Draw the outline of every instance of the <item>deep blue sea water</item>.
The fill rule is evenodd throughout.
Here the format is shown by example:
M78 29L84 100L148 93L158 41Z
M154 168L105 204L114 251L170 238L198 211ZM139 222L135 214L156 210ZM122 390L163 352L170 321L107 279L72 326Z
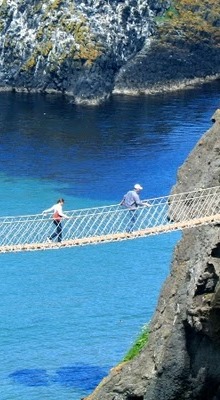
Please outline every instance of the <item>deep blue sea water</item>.
M0 400L78 400L89 394L110 368L121 360L134 341L144 324L150 321L156 305L161 287L169 271L173 248L181 236L179 232L131 241L50 251L0 254L0 280L1 290L0 313ZM143 184L142 198L147 198L167 195L175 183L178 169L204 132L212 125L210 119L216 108L220 107L219 95L220 83L214 82L192 89L163 95L133 97L115 96L105 104L95 108L72 105L62 97L5 93L0 93L0 178L1 190L0 203L1 215L16 215L38 213L54 204L59 197L65 197L65 210L86 207L118 203L126 191L136 183Z

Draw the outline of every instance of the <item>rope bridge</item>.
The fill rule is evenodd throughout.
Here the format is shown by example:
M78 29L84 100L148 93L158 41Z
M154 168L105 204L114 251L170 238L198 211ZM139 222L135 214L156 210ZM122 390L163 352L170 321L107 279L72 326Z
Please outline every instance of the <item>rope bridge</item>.
M62 242L48 242L47 237L51 236L56 229L51 216L49 217L42 214L20 216L0 217L0 253L9 252L51 249L118 241L160 234L194 227L206 224L215 223L220 223L220 187L211 187L213 188L201 189L185 193L176 194L163 197L149 199L144 201L145 205L134 210L130 210L120 205L113 205L93 208L81 209L76 209L65 213L70 217L62 220Z

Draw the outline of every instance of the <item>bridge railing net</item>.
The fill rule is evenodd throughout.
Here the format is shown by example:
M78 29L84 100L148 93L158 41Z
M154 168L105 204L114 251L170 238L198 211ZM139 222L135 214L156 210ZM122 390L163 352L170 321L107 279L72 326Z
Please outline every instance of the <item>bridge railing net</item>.
M139 207L135 210L130 210L120 205L113 205L93 208L81 209L77 209L67 212L69 219L62 219L62 241L75 240L84 238L101 237L132 232L135 238L135 232L142 233L142 236L157 233L153 228L160 227L166 227L166 231L172 230L172 227L175 222L185 222L189 227L193 226L193 222L201 218L214 216L220 213L220 187L212 187L214 188L202 189L190 192L155 198L145 201L145 206ZM6 217L0 217L0 246L10 246L37 243L45 243L48 237L52 235L56 228L53 222L52 215L46 216L42 214L37 215Z

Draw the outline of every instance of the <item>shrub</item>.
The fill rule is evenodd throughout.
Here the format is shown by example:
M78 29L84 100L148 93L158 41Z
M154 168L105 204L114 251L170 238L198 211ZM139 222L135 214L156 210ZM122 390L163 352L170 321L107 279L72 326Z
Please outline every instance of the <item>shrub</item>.
M123 359L123 362L132 360L132 359L138 355L143 347L147 344L149 337L149 328L148 324L146 325L144 325L141 332L135 341L133 345L129 351L127 353Z

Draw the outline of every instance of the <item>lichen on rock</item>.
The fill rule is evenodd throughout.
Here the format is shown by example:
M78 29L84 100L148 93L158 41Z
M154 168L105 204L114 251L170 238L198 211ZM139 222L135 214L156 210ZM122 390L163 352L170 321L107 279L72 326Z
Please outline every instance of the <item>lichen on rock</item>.
M177 89L208 79L216 78L220 75L219 64L220 54L218 30L219 21L218 14L219 5L216 5L215 12L209 7L205 13L206 1L202 0L197 15L193 17L196 22L196 30L191 23L191 14L184 11L189 7L195 7L192 0L182 0L178 4L170 0L125 0L121 1L85 0L34 0L30 2L26 0L0 0L0 49L1 53L0 72L0 89L6 87L16 90L47 92L55 91L70 96L76 103L98 104L114 93L138 94Z

